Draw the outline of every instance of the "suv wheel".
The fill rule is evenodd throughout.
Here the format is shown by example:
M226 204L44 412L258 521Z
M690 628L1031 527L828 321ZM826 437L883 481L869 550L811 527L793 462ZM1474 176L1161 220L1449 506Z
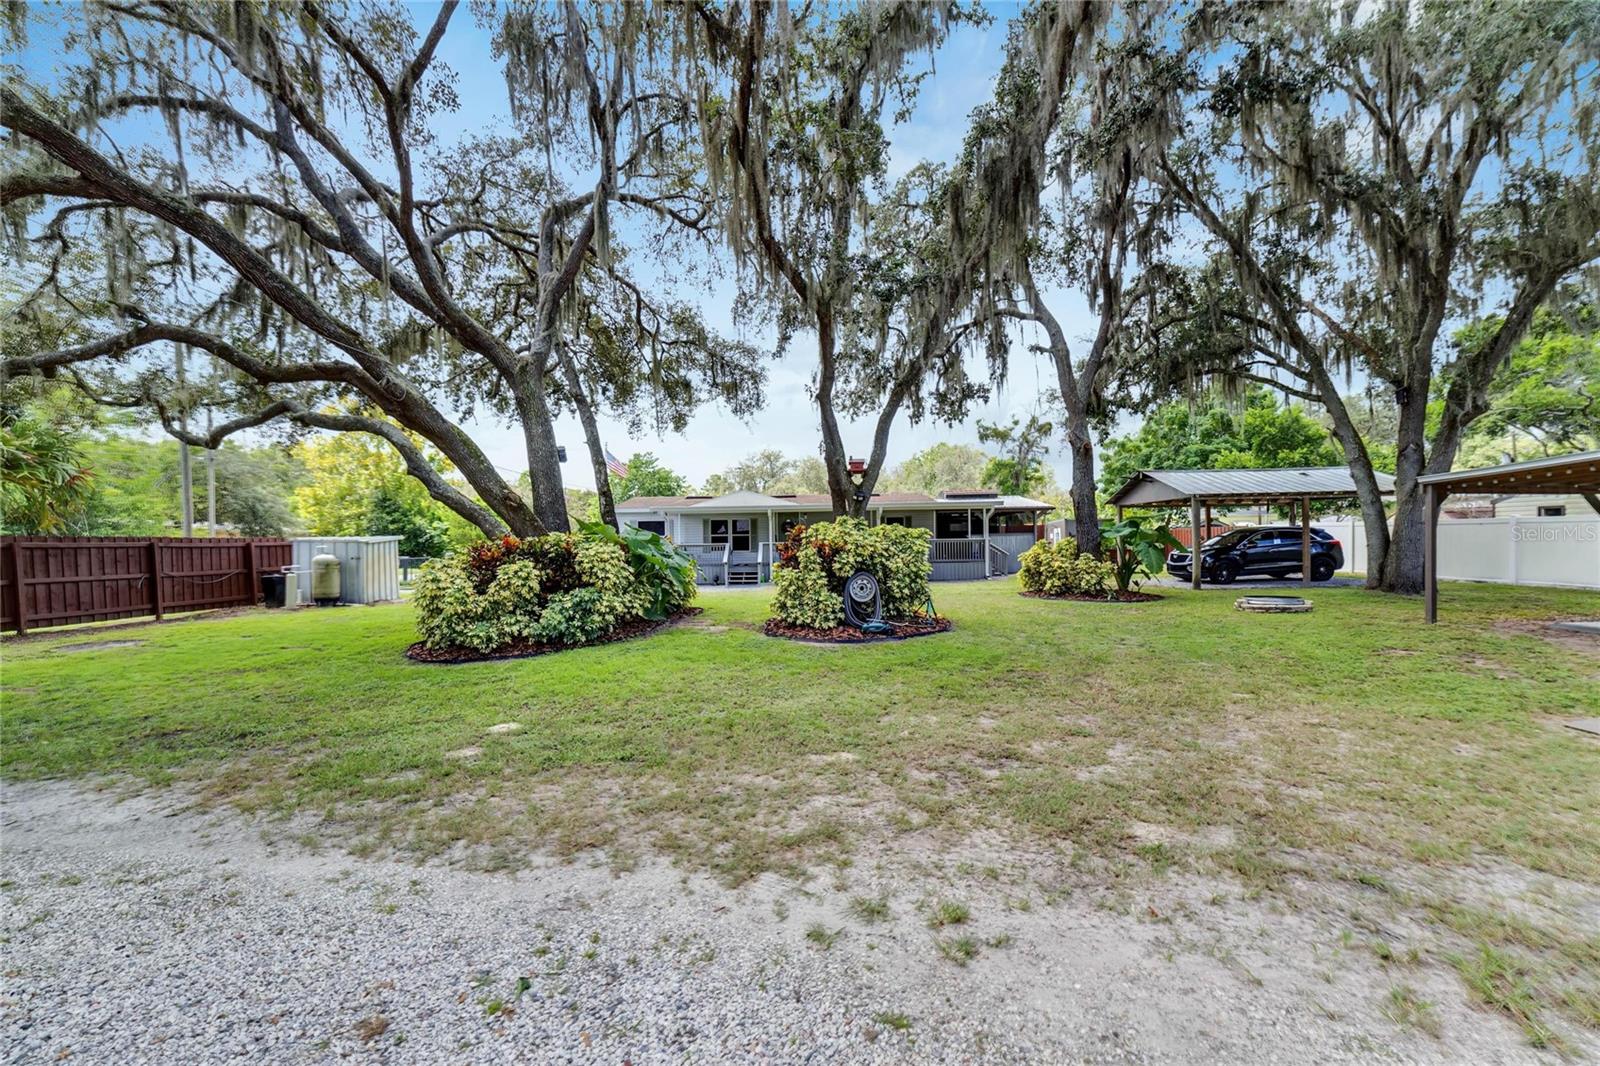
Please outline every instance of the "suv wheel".
M1330 580L1335 572L1334 564L1328 558L1319 558L1313 560L1311 568L1311 579L1315 582L1324 582Z
M1234 559L1223 559L1217 563L1214 569L1214 580L1219 584L1227 585L1233 583L1239 573L1239 564Z

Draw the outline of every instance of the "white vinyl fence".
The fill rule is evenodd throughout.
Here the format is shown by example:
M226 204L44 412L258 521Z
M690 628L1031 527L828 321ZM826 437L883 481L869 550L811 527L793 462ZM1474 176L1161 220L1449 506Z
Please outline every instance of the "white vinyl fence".
M1440 519L1438 530L1439 576L1442 580L1458 580L1600 589L1600 516L1539 518L1515 517L1473 519ZM1363 574L1367 563L1366 540L1360 519L1340 518L1316 522L1342 542L1348 570Z

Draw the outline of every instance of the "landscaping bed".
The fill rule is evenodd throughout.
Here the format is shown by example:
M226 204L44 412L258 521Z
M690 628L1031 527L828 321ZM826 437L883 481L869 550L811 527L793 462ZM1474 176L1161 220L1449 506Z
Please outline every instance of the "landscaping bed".
M435 664L451 664L527 658L645 637L682 620L702 613L703 607L686 607L662 619L637 618L621 623L608 632L590 640L573 644L518 640L493 651L485 652L459 645L431 647L421 640L411 644L405 654L414 661Z
M1064 600L1107 603L1140 603L1162 600L1161 595L1137 591L1102 593L1070 593L1052 594L1030 591L1022 591L1020 595L1031 598L1051 600Z
M854 627L845 625L823 628L791 624L777 618L768 619L762 629L768 636L813 643L859 644L901 640L947 632L953 628L953 622L948 618L936 616L923 621L909 622L885 621L892 628L887 633L867 633Z

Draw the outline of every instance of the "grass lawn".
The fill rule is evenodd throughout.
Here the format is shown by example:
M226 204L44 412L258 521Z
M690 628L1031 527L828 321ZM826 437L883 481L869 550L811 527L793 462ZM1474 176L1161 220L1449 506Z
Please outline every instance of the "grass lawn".
M316 835L361 853L384 850L515 867L533 847L569 852L602 847L615 863L658 852L736 883L761 873L841 868L860 858L988 835L1056 854L1087 878L1214 875L1291 906L1304 885L1353 886L1428 932L1427 949L1486 1004L1518 1020L1535 1044L1560 1040L1549 1020L1600 1028L1600 937L1581 919L1600 899L1600 745L1558 725L1561 719L1600 714L1600 658L1581 641L1546 640L1526 620L1600 614L1595 593L1449 584L1436 627L1421 624L1421 602L1346 588L1317 588L1311 615L1251 616L1231 610L1235 593L1164 589L1161 602L1125 606L1020 598L1012 581L935 586L938 607L958 625L950 635L867 647L802 646L762 636L763 592L706 593L698 619L648 639L524 661L448 666L413 665L400 655L414 636L410 606L241 615L100 633L82 631L5 644L3 775L9 780L113 774L152 784L185 783L207 799L270 815L319 817ZM1507 910L1459 887L1471 881L1556 905ZM113 637L143 644L66 654L57 646Z

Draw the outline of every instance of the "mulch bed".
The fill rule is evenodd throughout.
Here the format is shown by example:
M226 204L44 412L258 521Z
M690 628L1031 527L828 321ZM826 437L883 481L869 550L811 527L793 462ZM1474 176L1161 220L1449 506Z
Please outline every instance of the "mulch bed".
M795 641L828 644L859 644L901 640L947 632L953 628L953 623L948 617L937 616L926 622L887 622L893 628L887 633L869 634L850 626L840 626L826 629L788 624L777 618L768 619L763 628L766 635Z
M416 662L431 664L454 664L527 658L644 637L703 612L701 607L687 607L661 620L637 619L622 623L609 632L588 642L576 644L553 644L530 641L519 641L487 653L460 646L428 648L421 642L414 643L405 652L406 656Z
M1155 601L1165 598L1160 595L1142 592L1115 593L1109 598L1102 595L1080 594L1051 595L1042 593L1023 591L1020 595L1038 599L1106 603L1141 603Z

